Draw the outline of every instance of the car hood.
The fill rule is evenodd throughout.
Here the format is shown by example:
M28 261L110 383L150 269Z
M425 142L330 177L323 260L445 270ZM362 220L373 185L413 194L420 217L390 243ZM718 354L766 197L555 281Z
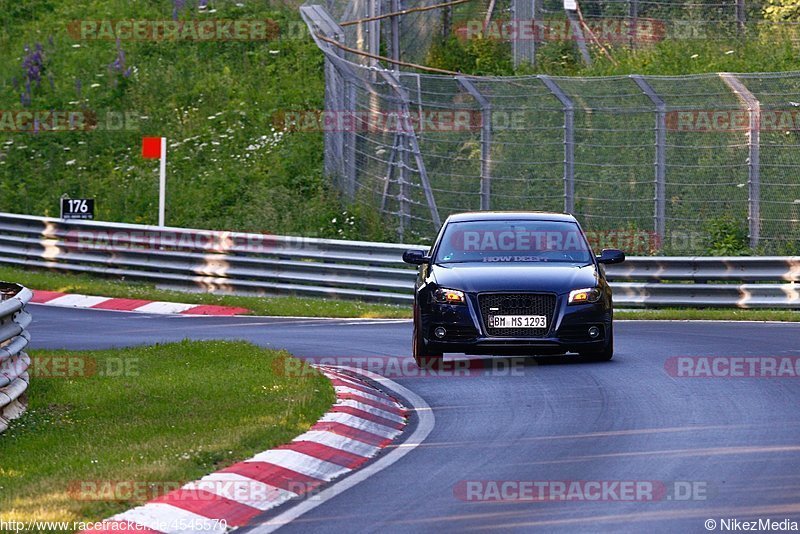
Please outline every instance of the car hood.
M595 266L569 263L547 263L543 262L507 265L472 263L435 264L431 267L433 276L439 286L471 292L506 291L542 291L564 293L574 289L597 286L598 274Z

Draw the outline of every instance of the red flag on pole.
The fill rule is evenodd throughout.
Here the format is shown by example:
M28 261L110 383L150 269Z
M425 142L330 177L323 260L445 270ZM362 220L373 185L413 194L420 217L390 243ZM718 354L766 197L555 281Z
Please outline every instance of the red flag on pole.
M144 137L142 145L142 156L145 158L160 159L162 155L161 151L162 143L162 137Z
M142 144L142 156L145 158L156 159L160 159L159 186L159 207L158 226L165 226L166 183L166 169L167 141L165 137L144 137Z

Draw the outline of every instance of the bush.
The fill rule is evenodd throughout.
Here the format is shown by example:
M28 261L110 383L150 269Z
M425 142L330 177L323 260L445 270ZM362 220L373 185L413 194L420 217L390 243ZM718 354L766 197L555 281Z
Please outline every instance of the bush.
M748 232L746 226L747 222L738 220L731 217L720 217L709 221L705 228L708 238L707 251L709 255L716 256L733 256L748 255L752 252L749 247Z

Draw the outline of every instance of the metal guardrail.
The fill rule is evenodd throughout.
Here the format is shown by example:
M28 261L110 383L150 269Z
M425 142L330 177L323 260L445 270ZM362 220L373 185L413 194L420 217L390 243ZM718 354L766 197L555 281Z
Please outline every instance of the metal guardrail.
M95 221L64 221L58 219L0 213L0 264L104 275L119 278L145 280L167 288L265 295L290 294L308 296L346 298L402 303L411 302L415 269L402 262L401 253L413 245L334 240L136 225ZM800 309L800 257L631 257L623 264L606 267L617 305L622 307L709 306Z
M31 291L19 285L0 282L0 433L6 430L10 421L22 414L26 408L25 395L29 381L28 369L30 365L30 358L24 351L31 339L26 329L31 321L31 316L23 309L33 296Z

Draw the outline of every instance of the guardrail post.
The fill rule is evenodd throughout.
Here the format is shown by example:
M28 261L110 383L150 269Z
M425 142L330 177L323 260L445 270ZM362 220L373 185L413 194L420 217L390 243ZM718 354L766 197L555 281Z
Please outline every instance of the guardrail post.
M539 78L563 106L564 118L564 209L565 213L574 213L575 207L574 200L574 105L572 101L553 79L545 75L540 75Z
M760 109L760 102L735 75L728 73L720 73L721 79L736 95L742 103L746 105L749 113L748 140L749 157L748 198L748 214L750 247L755 248L759 245L760 233L760 125L761 120Z
M490 210L491 200L491 162L492 130L492 108L491 103L475 86L471 81L462 76L457 76L456 79L470 94L477 101L481 108L481 173L480 196L480 210Z
M666 169L666 105L664 101L646 81L639 75L632 75L631 77L643 92L648 96L655 106L655 146L656 150L654 166L655 170L654 195L654 230L661 241L665 240L666 222L665 204L666 192L666 181L665 177Z
M7 429L10 421L20 416L26 409L25 396L30 378L28 372L31 360L25 351L31 337L26 330L31 321L31 316L23 309L33 296L31 291L19 285L0 282L0 433Z

